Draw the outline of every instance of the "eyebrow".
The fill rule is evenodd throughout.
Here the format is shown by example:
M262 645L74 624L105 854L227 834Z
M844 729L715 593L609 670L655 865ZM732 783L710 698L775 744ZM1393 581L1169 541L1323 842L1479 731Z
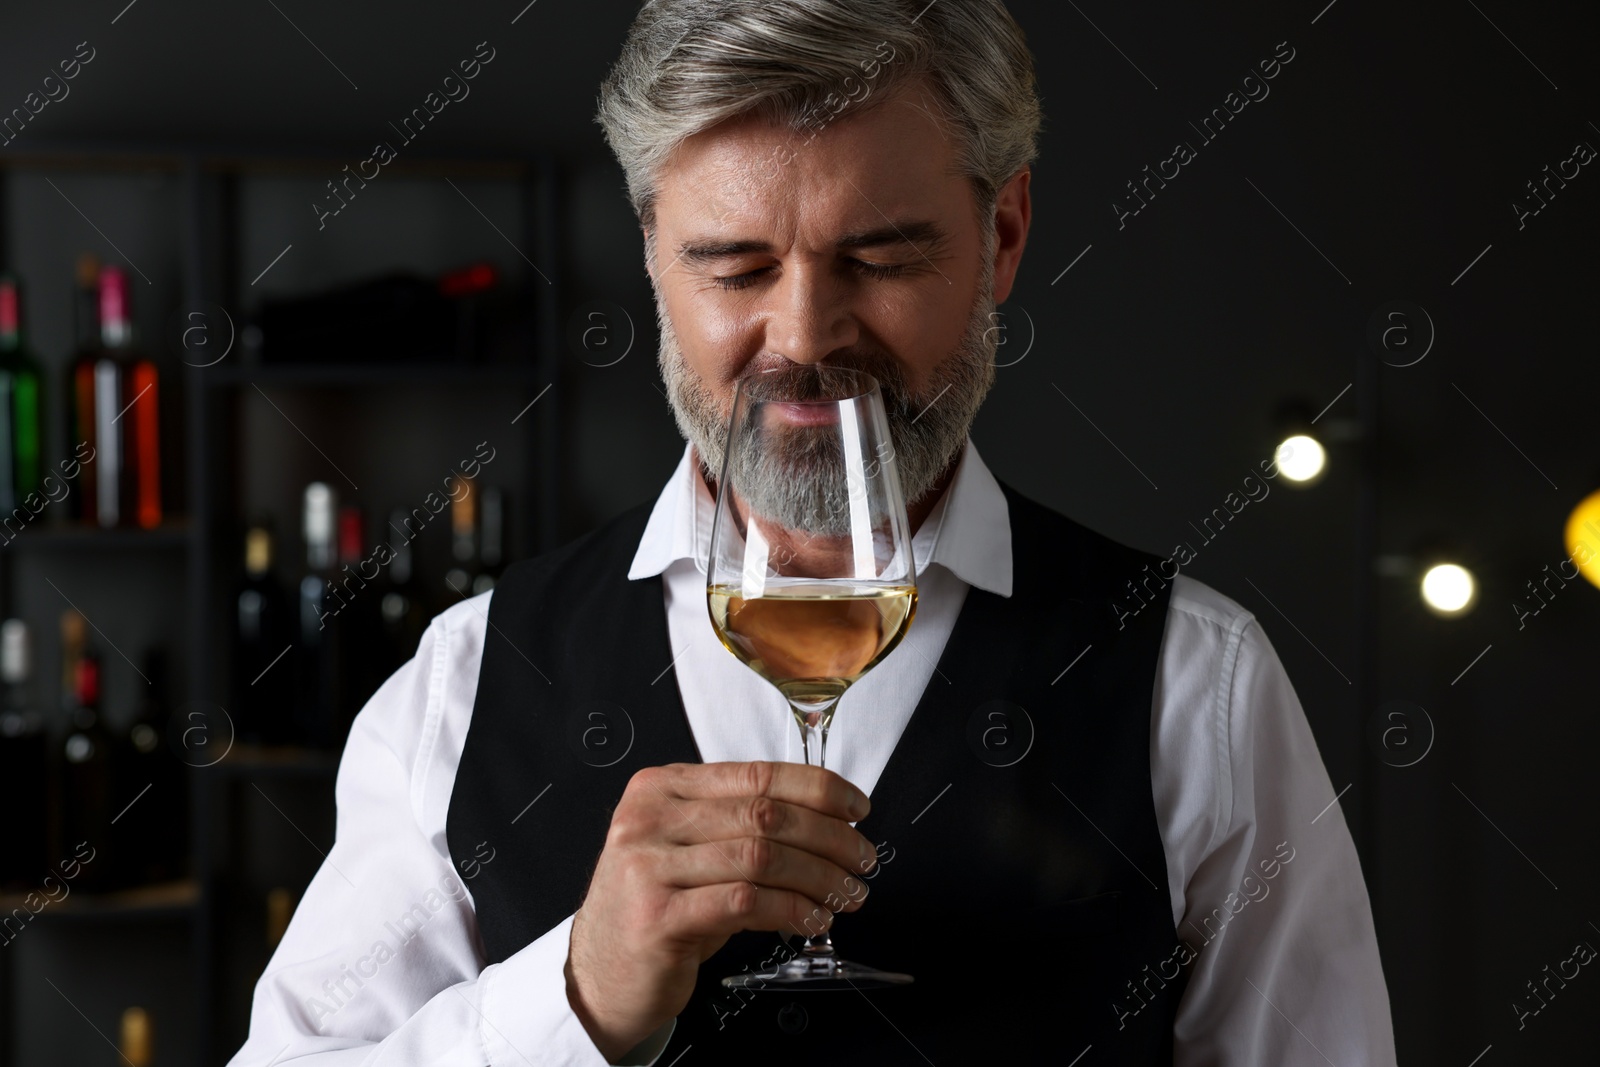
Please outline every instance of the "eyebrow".
M947 238L947 232L933 220L918 219L898 222L868 230L847 233L836 239L835 248L840 251L898 245L938 244ZM772 252L772 245L765 240L690 240L679 245L678 258L692 262L705 262L740 255Z

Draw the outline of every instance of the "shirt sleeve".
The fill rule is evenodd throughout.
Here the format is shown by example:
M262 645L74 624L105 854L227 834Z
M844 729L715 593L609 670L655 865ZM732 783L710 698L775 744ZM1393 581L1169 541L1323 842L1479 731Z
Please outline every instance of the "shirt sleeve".
M270 1064L351 1065L471 1064L603 1067L606 1063L571 1008L564 985L571 917L505 960L485 968L469 889L479 864L493 861L492 841L455 866L444 835L448 802L475 695L488 600L487 594L449 609L429 626L414 657L387 680L356 717L342 757L336 783L336 842L313 879L254 991L249 1036L229 1067L266 1067ZM673 1029L670 1022L621 1061L646 1065L658 1057Z
M1354 844L1299 700L1275 651L1254 619L1241 609L1228 625L1194 637L1196 654L1207 645L1210 670L1195 673L1193 695L1204 710L1197 733L1212 742L1200 748L1211 767L1193 766L1200 780L1214 783L1210 817L1194 821L1191 830L1210 837L1198 851L1184 893L1178 935L1192 955L1191 974L1175 1019L1175 1067L1270 1063L1287 1067L1322 1067L1329 1062L1393 1067L1395 1060L1390 1009L1370 907Z

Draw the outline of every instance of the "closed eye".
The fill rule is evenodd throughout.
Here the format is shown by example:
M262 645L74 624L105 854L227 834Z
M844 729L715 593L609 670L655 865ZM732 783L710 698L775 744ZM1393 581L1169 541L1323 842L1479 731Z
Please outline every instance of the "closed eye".
M883 279L898 277L906 271L906 267L896 264L878 264L865 261L855 260L853 263L864 273L874 278Z
M762 274L771 268L762 268L757 270L738 275L712 278L717 286L725 290L735 290L742 289L754 284Z
M881 264L858 260L849 260L854 268L867 276L875 279L884 280L901 276L909 268L896 264ZM773 268L764 267L743 274L713 278L715 283L724 290L736 290L745 288L756 283L762 275Z

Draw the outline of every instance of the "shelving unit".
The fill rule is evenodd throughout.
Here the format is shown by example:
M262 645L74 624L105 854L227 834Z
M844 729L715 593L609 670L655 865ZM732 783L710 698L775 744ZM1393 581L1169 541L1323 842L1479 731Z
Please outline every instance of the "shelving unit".
M20 546L30 551L68 550L120 551L158 549L186 549L192 546L195 528L185 519L178 519L150 529L129 528L99 529L90 526L61 524L27 529L7 548Z
M163 619L175 645L172 705L201 701L227 706L228 600L240 570L236 547L243 521L264 508L278 515L280 534L298 531L298 500L285 506L281 489L306 468L335 485L343 484L311 451L261 460L258 441L240 439L270 408L338 404L341 419L311 435L349 443L352 453L442 433L450 418L416 419L385 440L373 415L426 403L476 429L478 407L517 410L538 399L537 409L495 428L502 456L491 482L509 490L508 559L522 558L552 546L557 535L560 307L558 179L553 160L399 159L384 171L391 201L403 182L438 181L445 197L466 196L443 179L494 183L504 202L516 202L523 225L501 234L484 225L479 254L509 262L534 325L528 349L504 365L403 362L337 365L247 364L236 355L210 367L186 366L151 325L176 310L223 307L242 320L263 291L250 280L260 264L246 262L253 232L272 228L251 212L272 213L283 181L319 183L332 157L283 158L180 149L136 156L90 147L51 155L9 156L0 162L0 262L25 275L59 273L30 266L30 259L60 263L64 253L41 244L46 229L15 203L37 176L64 173L160 186L148 199L172 207L171 216L141 223L173 240L166 262L140 261L153 279L135 295L145 347L162 360L164 400L182 403L184 436L181 457L184 513L153 530L103 530L62 524L50 513L0 548L0 612L34 617L45 640L36 654L36 676L49 682L52 620L67 604L49 600L36 578L112 567L113 580L93 584L96 606L80 605L93 621L134 617L141 584L170 571L184 588L148 609ZM188 769L192 876L181 881L93 896L79 892L41 912L26 936L28 951L45 950L43 931L92 924L110 940L137 923L178 924L190 988L157 1017L162 1060L223 1063L243 1037L235 996L256 977L265 946L240 943L239 922L250 928L263 912L248 878L251 819L289 819L280 882L298 896L332 840L335 753L234 744L217 763ZM73 999L19 987L15 951L0 952L0 1067L17 1062L23 1021L52 1036L78 1026L76 1004L93 1018L98 1000L117 1002L115 993ZM88 231L67 239L117 262L127 258ZM40 349L48 386L61 379L49 359L65 352L59 344ZM401 483L407 474L404 458L371 481ZM147 992L136 976L109 974L97 980ZM374 274L393 265L377 259L354 269L347 257L346 272ZM270 790L277 815L245 807ZM51 434L46 453L52 463L65 435ZM39 321L41 298L30 293L30 320ZM297 573L296 560L279 557L279 573ZM111 624L107 641L137 628ZM161 625L154 621L128 641L145 639ZM386 205L368 202L362 206L377 220ZM46 684L36 696L47 709L53 694ZM167 307L153 307L162 291L172 294ZM521 270L523 259L541 264L538 272ZM303 834L317 842L294 853ZM90 981L89 968L81 968L73 981Z
M72 893L59 902L45 905L35 919L48 922L163 918L189 915L199 901L200 885L196 879L181 880L95 894ZM26 894L8 894L0 897L0 913L10 913L13 908L25 907Z
M237 744L214 766L217 773L233 775L266 776L322 775L331 777L337 771L338 759L335 753L289 746L264 746Z
M483 387L532 385L540 380L537 369L514 367L460 367L420 364L401 368L377 367L365 365L327 365L298 367L270 365L248 368L219 368L207 375L206 384L213 387L252 385L291 387L433 386L437 385Z

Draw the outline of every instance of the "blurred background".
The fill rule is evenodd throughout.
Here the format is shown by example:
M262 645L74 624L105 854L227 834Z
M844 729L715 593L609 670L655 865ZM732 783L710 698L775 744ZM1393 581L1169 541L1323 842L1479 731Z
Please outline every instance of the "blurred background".
M0 1064L222 1063L244 1040L252 986L334 834L333 777L348 721L438 610L491 585L505 564L557 545L657 492L682 452L655 366L655 320L637 228L592 114L595 94L637 5L631 1L206 5L193 0L114 0L9 10L0 55L0 661L0 811ZM1351 0L1140 7L1012 0L1037 57L1047 124L1033 182L1035 221L1020 281L1002 312L998 381L972 436L999 477L1097 530L1162 556L1187 543L1189 572L1254 611L1288 667L1356 841L1373 904L1403 1064L1486 1064L1590 1057L1600 978L1535 986L1580 943L1600 944L1595 771L1600 563L1600 458L1593 386L1598 119L1589 8L1466 1L1381 9ZM1292 459L1266 499L1241 502L1243 478L1293 437ZM328 579L378 572L349 604L319 601ZM388 527L406 550L376 567L370 549ZM469 93L440 101L464 60Z

